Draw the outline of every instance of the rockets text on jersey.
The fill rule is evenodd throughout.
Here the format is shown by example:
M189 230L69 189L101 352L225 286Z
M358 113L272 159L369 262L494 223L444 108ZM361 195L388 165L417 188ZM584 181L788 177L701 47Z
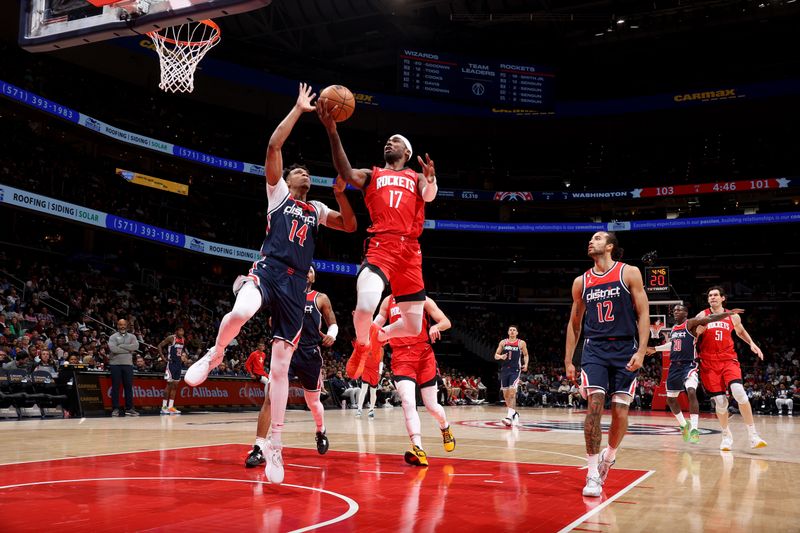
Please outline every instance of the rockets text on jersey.
M371 220L371 225L367 231L373 235L380 234L400 236L413 239L418 238L422 231L424 222L424 201L419 190L417 173L413 169L407 168L401 170L373 167L370 179L364 191L366 204Z
M735 351L733 337L734 326L732 317L728 316L720 320L709 323L705 325L705 332L700 336L698 354L699 358L703 360L724 360L737 359L737 355ZM707 309L703 311L705 316L712 314L711 309Z
M428 316L424 312L421 331L418 335L414 336L389 338L389 345L393 347L407 346L422 343L429 343L429 337L428 333L429 325ZM390 325L395 322L401 317L400 309L393 296L390 295L388 305L389 316L388 321Z
M583 274L583 298L585 306L583 329L586 338L624 338L637 337L637 318L631 294L623 279L623 274L626 263L616 262L606 273L598 274L591 269Z
M686 327L686 322L674 326L670 334L671 347L670 352L670 362L692 362L696 357L696 353L695 346L696 338L690 333Z

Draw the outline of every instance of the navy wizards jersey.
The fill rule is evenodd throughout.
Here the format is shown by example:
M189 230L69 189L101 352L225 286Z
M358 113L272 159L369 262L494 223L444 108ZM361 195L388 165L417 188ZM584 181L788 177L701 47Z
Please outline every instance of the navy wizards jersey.
M626 264L621 262L615 262L611 269L601 275L596 273L591 268L583 276L583 300L586 307L583 326L585 338L589 339L598 338L634 338L638 335L637 318L631 294L623 279L623 274Z
M672 330L670 336L671 343L670 358L670 362L691 362L695 360L696 356L695 346L696 338L690 333L686 327L687 321L681 324L675 325Z
M316 302L318 291L311 291L307 293L304 311L304 315L301 335L299 343L300 347L314 347L319 346L322 340L321 330L322 320L322 316Z
M281 178L275 187L268 187L269 210L267 217L267 228L261 251L262 256L276 260L301 273L307 272L310 268L314 253L316 236L320 225L324 224L327 218L328 209L324 204L315 201L305 202L292 198L285 181Z
M501 360L501 370L511 370L518 371L521 367L521 353L520 340L511 341L506 338L502 353L509 359Z
M184 339L179 337L175 336L172 343L168 349L168 362L177 362L181 361L181 356L183 351L184 345Z

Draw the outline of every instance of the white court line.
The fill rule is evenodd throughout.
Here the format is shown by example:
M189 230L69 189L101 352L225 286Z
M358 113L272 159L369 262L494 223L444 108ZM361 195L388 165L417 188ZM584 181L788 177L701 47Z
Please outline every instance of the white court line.
M20 461L4 463L0 463L0 466L20 464L39 463L54 461L110 456L154 452L197 448L235 445L239 445L242 443L221 443L219 444L196 445L165 448L158 448L138 450L125 451L86 455L44 459Z
M566 533L600 511L625 494L630 490L656 472L651 470L641 476L619 492L596 507L592 509L559 531L559 533Z
M454 473L450 473L446 475L453 476L472 476L489 477L493 476L493 474L485 473L468 473L460 474Z
M552 474L556 474L562 472L560 471L546 471L544 472L530 472L527 474L532 475L537 475Z
M179 477L169 477L153 476L151 477L123 477L101 478L84 478L65 480L56 480L0 486L0 490L21 487L41 485L49 485L71 483L105 481L119 481L152 480L160 481L171 480L202 481L217 481L269 485L269 482L228 478ZM359 509L358 503L353 499L341 494L323 489L291 484L282 484L281 486L323 493L339 498L348 504L348 510L341 515L330 520L292 531L289 533L302 533L344 521L357 513Z
M574 458L579 460L582 462L586 462L587 460L585 456L581 457L576 455L559 452L519 447L516 447L512 449L519 449L527 451L536 452L559 455ZM468 447L491 448L509 450L508 446L494 446L488 445L466 444L459 444L458 447ZM496 460L480 459L468 459L471 460L488 461L497 462ZM527 464L545 464L543 463L524 463ZM513 463L518 461L509 461ZM573 465L565 465L568 466L575 466Z
M403 472L385 471L377 471L359 470L359 472L364 473L386 474L390 474L399 475L405 474Z
M311 469L322 469L322 467L306 465L294 464L290 463L286 463L287 466L291 466L295 467Z
M503 481L489 480L483 480L483 482L488 483L502 484L504 483Z

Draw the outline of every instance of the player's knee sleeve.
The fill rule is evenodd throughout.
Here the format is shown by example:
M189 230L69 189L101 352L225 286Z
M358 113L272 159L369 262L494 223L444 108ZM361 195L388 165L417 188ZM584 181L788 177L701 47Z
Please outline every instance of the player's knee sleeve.
M730 387L732 396L736 399L737 402L742 403L748 403L749 401L745 389L741 383L734 383L730 385Z
M384 283L381 277L370 269L366 268L360 272L357 281L357 291L358 295L356 307L356 312L369 312L370 320L372 319L372 315L380 302L380 299L384 289Z
M718 414L726 414L728 411L728 407L729 403L727 398L723 393L722 395L718 395L713 398L715 406L715 409Z
M612 397L612 403L616 403L622 405L629 406L632 400L631 396L627 394L614 394Z
M680 391L667 391L666 394L668 398L675 398L679 397L680 393Z
M687 390L688 389L692 388L693 389L697 389L699 383L698 378L696 374L694 374L686 378L684 385Z

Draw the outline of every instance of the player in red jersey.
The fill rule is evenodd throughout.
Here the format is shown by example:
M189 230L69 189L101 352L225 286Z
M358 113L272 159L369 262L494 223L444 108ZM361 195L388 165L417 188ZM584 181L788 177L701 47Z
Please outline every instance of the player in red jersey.
M700 360L700 378L707 392L711 396L723 434L720 449L724 451L731 451L733 440L728 421L728 401L726 393L728 388L739 405L739 409L746 424L752 449L764 447L768 444L758 435L755 428L751 405L743 386L741 370L732 336L733 331L744 341L749 344L751 350L763 361L763 353L744 328L741 318L737 313L697 328L697 332L701 335L698 342L698 356ZM728 311L723 305L727 298L723 287L715 286L709 289L707 293L709 308L699 313L697 318Z
M270 412L271 408L269 397L269 376L266 372L264 366L266 357L265 348L266 346L264 342L259 342L255 351L251 352L245 364L245 369L251 379L264 385L264 400L259 413L255 443L253 450L246 459L245 464L246 468L252 468L264 464L263 451L266 450L266 435L270 426L271 418Z
M424 172L418 173L407 166L413 152L410 142L403 135L395 134L387 140L384 150L384 168L376 167L369 169L353 169L344 150L338 134L336 123L325 106L317 106L317 113L327 131L331 145L333 161L339 175L351 185L363 191L371 221L364 247L365 255L357 281L357 301L354 316L354 324L357 337L354 352L347 364L347 373L353 378L361 377L369 353L377 361L381 356L380 344L388 339L420 334L426 298L422 274L422 257L418 240L423 228L425 203L433 201L438 191L434 163L426 153L425 159L417 158ZM372 316L388 283L400 309L400 318L383 329L372 324Z
M412 443L412 449L406 452L404 458L407 463L416 466L428 466L427 456L422 447L420 419L416 409L416 387L419 387L423 402L428 412L437 420L442 436L444 449L448 452L455 450L455 442L443 408L437 401L437 393L438 369L432 347L432 343L441 338L441 332L451 328L450 321L433 300L427 296L424 302L424 312L434 323L428 328L428 321L424 315L421 331L414 335L405 337L392 337L388 341L392 349L391 367L397 390L401 399L408 433ZM375 326L381 327L388 321L390 326L402 320L400 305L392 294L383 300L374 321Z

